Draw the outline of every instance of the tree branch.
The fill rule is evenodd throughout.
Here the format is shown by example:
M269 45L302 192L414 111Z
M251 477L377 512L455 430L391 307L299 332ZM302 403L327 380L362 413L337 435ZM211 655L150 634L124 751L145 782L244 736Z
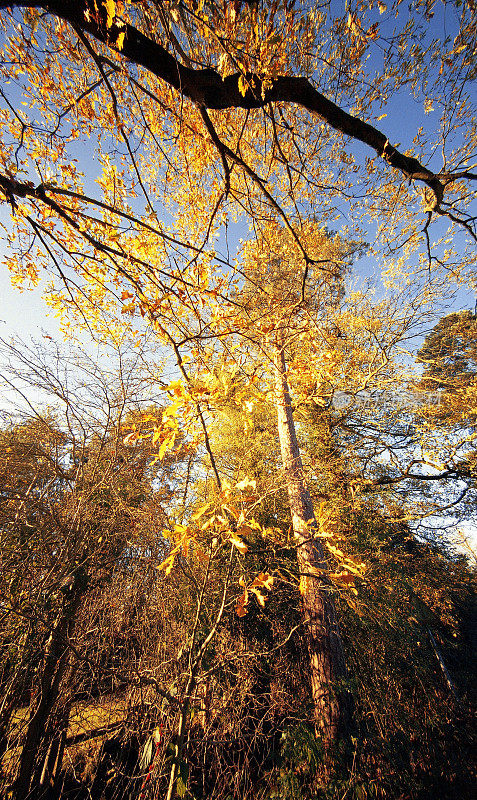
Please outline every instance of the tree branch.
M255 109L266 107L270 103L283 102L297 105L318 116L336 130L365 144L372 149L392 167L411 180L422 182L432 190L434 197L433 210L439 209L447 185L457 178L450 173L439 175L434 173L413 157L405 155L392 145L386 135L368 123L348 113L318 91L307 78L298 76L278 76L265 85L259 75L235 73L224 78L214 68L196 69L182 63L161 45L116 16L108 28L98 5L90 0L40 0L0 0L0 10L9 7L43 8L47 12L68 22L73 26L89 33L101 42L164 81L194 103L204 108L222 110L230 108ZM474 174L460 171L459 176L472 180L476 178Z

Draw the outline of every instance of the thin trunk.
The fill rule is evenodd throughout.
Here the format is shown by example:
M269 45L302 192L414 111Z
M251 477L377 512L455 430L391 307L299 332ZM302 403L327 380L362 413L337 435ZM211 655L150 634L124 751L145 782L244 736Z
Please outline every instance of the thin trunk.
M52 790L54 787L59 788L59 784L61 779L61 771L69 724L72 703L70 699L63 707L58 717L54 716L50 718L54 726L53 731L50 735L50 739L46 755L44 759L39 780L40 790ZM60 791L52 793L56 796L60 796Z
M68 664L68 641L86 583L83 575L78 572L73 576L71 586L66 588L62 606L50 635L46 646L42 672L40 682L38 703L30 718L22 751L19 769L14 788L14 800L24 800L30 794L30 786L37 758L41 748L50 715L59 695L60 684Z
M427 630L432 647L449 689L452 694L457 702L459 702L459 697L454 683L451 677L446 665L443 657L438 647L435 639L430 629L428 627Z
M326 752L347 731L351 718L350 694L344 690L342 684L346 674L343 645L336 617L335 605L329 592L322 588L322 582L316 576L327 569L321 542L312 536L317 526L310 495L304 482L302 462L296 434L286 370L286 363L283 346L279 340L275 348L274 359L276 383L276 401L279 439L283 466L287 487L294 534L297 545L297 554L301 583L304 614L308 637L312 695L314 704L316 733L322 738Z

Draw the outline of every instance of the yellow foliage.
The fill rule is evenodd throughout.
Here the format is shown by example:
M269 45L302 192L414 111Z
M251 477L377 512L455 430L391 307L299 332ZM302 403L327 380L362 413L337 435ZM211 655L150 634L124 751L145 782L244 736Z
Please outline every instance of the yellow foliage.
M115 0L102 0L102 4L106 11L106 28L110 29L113 23L116 13Z
M236 612L239 617L244 617L247 613L247 607L249 600L250 592L254 595L259 605L263 608L268 597L262 592L267 591L271 591L274 581L274 577L269 573L260 572L247 587L244 575L239 578L239 583L244 589L244 591L237 601L236 606Z
M248 552L248 546L241 539L236 536L232 535L230 538L231 543L234 545L239 552L243 555Z

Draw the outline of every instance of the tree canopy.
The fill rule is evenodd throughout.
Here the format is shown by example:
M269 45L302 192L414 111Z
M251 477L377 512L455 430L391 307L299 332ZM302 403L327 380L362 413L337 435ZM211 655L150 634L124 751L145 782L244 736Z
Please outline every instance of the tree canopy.
M305 0L85 0L0 2L0 199L9 207L4 262L19 287L41 283L73 344L87 333L116 360L105 374L93 358L70 364L58 348L52 362L41 349L6 344L5 382L29 407L0 429L1 504L0 529L6 560L0 634L6 665L0 675L0 765L14 800L53 797L208 798L422 797L468 791L471 695L467 663L472 644L473 573L460 556L422 538L422 520L444 525L475 519L476 315L457 311L437 321L462 286L475 286L475 129L471 93L476 74L476 3L388 0L310 3ZM422 722L427 738L407 771L398 760L408 759ZM102 721L78 733L77 715L96 713ZM32 388L55 400L45 411L31 397Z
M197 318L204 292L209 302L228 295L224 258L217 260L213 244L222 227L239 218L255 227L265 218L277 218L294 237L302 257L302 273L313 260L299 234L300 223L314 213L322 224L347 225L352 239L368 241L392 271L417 273L422 267L464 277L474 263L475 221L471 207L475 142L470 91L475 73L475 10L472 3L412 4L408 15L403 3L348 3L345 12L332 3L170 3L147 0L141 2L1 3L5 36L1 191L13 208L18 256L9 259L18 280L36 280L41 264L53 269L64 289L61 304L72 300L81 306L122 300L125 313L135 309L148 316L175 315L186 305ZM407 129L401 127L403 103L410 110ZM401 149L392 143L396 131L407 138Z

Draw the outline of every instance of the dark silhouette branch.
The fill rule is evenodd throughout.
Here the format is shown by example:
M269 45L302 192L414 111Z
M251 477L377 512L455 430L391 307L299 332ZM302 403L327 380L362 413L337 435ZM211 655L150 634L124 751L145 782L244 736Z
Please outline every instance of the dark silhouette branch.
M435 174L413 157L406 155L393 146L386 135L368 123L348 113L318 91L307 77L295 76L278 76L271 81L263 82L259 75L236 73L223 78L214 68L196 69L179 61L177 57L133 26L116 16L108 28L96 4L90 0L22 0L0 0L0 9L16 7L41 8L47 12L68 22L74 27L90 34L99 41L156 76L202 108L221 110L232 108L257 109L279 102L297 105L322 119L334 129L369 146L394 169L401 172L407 179L424 183L433 191L432 211L439 211L446 186L463 177L474 181L477 176L469 172Z

